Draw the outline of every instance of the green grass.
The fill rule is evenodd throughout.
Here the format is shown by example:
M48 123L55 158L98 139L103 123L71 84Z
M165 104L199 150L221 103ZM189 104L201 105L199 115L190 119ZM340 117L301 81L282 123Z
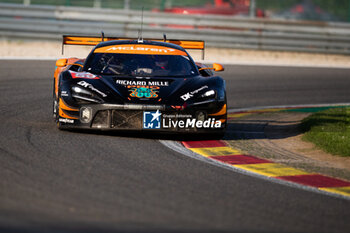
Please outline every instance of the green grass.
M303 137L304 140L314 143L317 147L325 151L334 155L342 156L346 157L350 157L350 108L332 108L327 110L312 114L312 115L306 118L302 122L301 127L305 134Z

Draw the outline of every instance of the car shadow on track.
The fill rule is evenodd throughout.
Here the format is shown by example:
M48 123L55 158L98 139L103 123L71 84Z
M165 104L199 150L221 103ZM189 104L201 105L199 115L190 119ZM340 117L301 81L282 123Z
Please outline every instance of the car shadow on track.
M229 122L226 132L223 138L225 140L239 140L246 139L244 140L263 139L280 139L287 138L299 135L303 133L303 131L300 126L300 121L271 120L259 120L261 121L253 120L241 120L237 122Z
M129 131L108 131L88 130L79 129L75 130L66 130L64 131L75 133L80 133L94 135L102 135L119 137L130 138L138 138L158 140L184 141L192 141L213 140L218 140L223 138L225 136L221 133L202 133L198 134L192 133L169 133L159 132Z

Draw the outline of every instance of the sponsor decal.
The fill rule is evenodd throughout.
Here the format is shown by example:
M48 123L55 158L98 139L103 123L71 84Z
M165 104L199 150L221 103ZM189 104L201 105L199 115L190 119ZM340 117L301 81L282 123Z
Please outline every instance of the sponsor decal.
M169 86L169 82L167 81L161 81L143 80L118 80L117 78L116 83L117 84L118 84L126 86L130 85L139 86L158 86L160 87L165 86Z
M207 85L200 87L200 88L193 91L187 93L179 97L182 99L184 100L182 101L186 101L191 98L196 94L201 91L208 88L208 86Z
M158 109L157 111L145 111L143 114L143 128L146 129L160 129L161 127L161 114Z
M93 85L89 83L84 81L81 81L77 83L77 84L89 89L99 94L103 97L106 97L107 95L94 87Z
M192 118L192 115L186 114L163 114L163 118Z
M163 114L158 111L145 111L143 115L143 129L159 129L164 128L162 129L177 128L183 129L190 128L214 128L218 129L222 127L222 123L214 118L210 118L206 120L198 120L191 115L185 114ZM162 116L162 121L160 120Z
M89 107L82 107L80 110L80 119L82 123L87 123L91 121L92 117L92 109Z
M127 86L130 92L130 97L143 98L157 98L158 96L158 89L160 89L160 87L156 86Z
M163 119L163 128L208 128L221 128L221 121L217 121L213 118L210 118L204 121L198 120L194 118L191 119L189 118L182 120L174 120L170 118L166 119Z
M68 123L73 124L74 122L74 120L65 118L59 118L59 122L66 123Z
M100 47L94 50L94 53L113 53L134 54L150 54L159 55L157 54L164 55L178 55L187 56L187 52L176 49L162 46L151 45L133 44L124 44L122 45L115 45Z
M175 49L167 48L151 47L127 46L114 46L109 48L105 50L108 51L147 51L161 53L170 53L175 51Z
M162 46L149 45L133 44L125 44L123 45L115 45L100 47L95 49L93 53L112 53L133 54L146 54L153 55L151 54L158 55L176 55L187 56L187 52L176 49Z
M181 98L185 101L186 101L192 97L193 97L193 95L189 93L187 93L183 95L179 98Z
M68 96L70 95L66 92L68 91L61 91L61 96L67 97Z
M71 75L73 79L79 78L90 79L99 79L99 77L90 73L86 72L78 72L70 71Z

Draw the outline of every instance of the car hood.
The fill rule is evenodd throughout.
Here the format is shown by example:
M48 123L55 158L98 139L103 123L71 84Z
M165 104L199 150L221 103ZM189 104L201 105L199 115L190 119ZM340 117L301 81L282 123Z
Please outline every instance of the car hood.
M199 96L210 89L219 90L222 85L223 80L219 77L204 77L200 76L178 77L133 77L127 76L123 77L119 76L104 75L96 75L86 72L74 72L70 71L70 76L73 81L72 85L77 84L94 91L98 95L102 98L105 103L116 104L132 103L150 105L164 105L173 106L171 105L181 106L186 103L189 104L194 101Z
M169 105L174 104L183 104L185 101L180 97L183 95L193 90L202 85L204 89L208 88L202 77L198 76L192 77L144 77L112 77L101 77L100 81L104 83L109 89L126 103L151 104L165 104Z

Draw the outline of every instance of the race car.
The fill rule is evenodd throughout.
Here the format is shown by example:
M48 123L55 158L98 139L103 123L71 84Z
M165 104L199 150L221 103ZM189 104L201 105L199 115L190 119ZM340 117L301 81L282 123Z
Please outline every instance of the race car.
M195 63L191 57L185 49L201 49L204 53L204 41L141 39L132 39L104 37L63 36L63 45L91 45L95 46L85 59L71 58L57 60L54 76L53 101L53 115L58 128L63 129L125 130L170 132L217 133L223 133L226 128L227 112L225 81L220 76L215 76L213 71L224 71L223 66L215 63L210 67L200 63Z

